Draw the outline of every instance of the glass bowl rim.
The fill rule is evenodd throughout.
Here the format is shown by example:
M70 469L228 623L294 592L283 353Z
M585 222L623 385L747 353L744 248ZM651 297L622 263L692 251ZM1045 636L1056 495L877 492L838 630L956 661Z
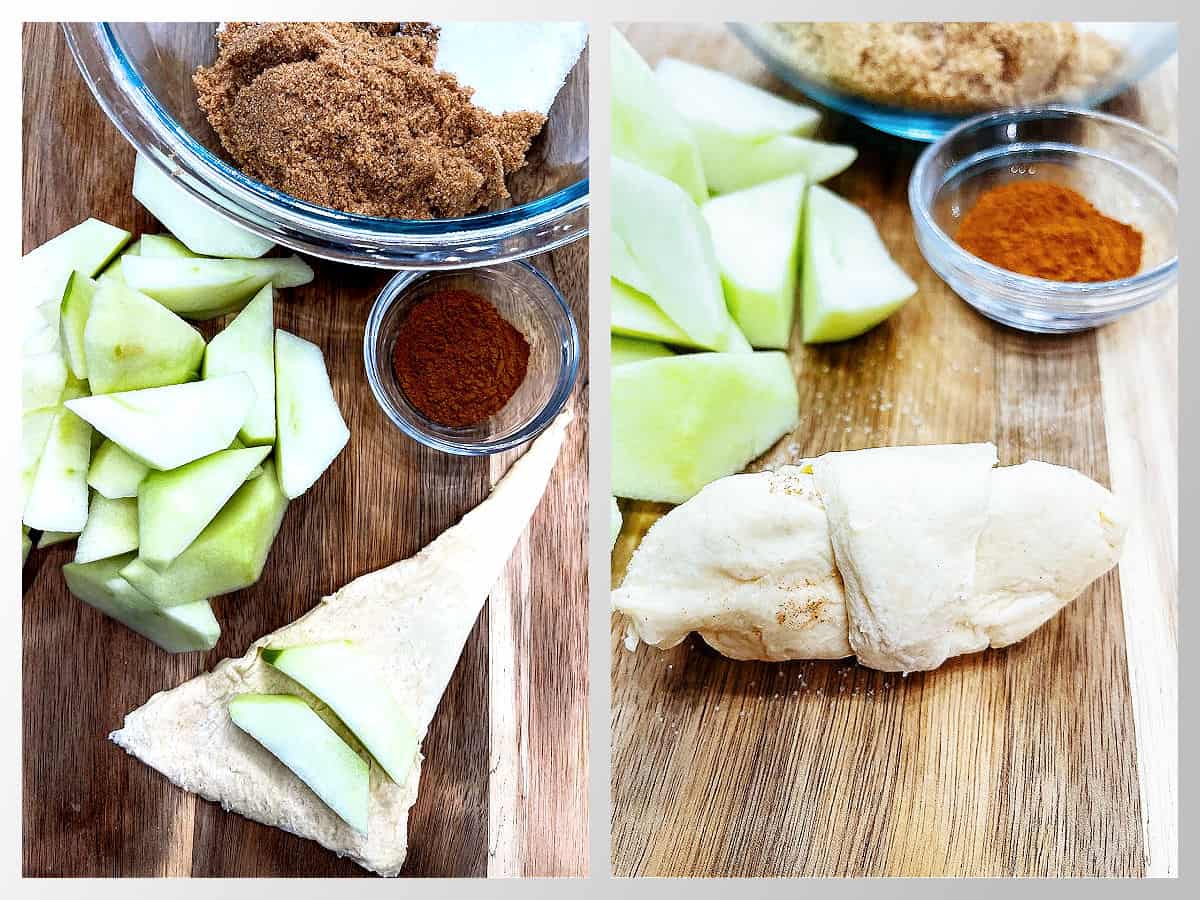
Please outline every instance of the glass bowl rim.
M1002 281L1011 288L1024 290L1041 299L1067 301L1131 293L1170 280L1178 270L1178 252L1152 269L1126 278L1100 282L1062 282L1015 273L985 261L969 253L950 237L934 219L923 195L937 176L932 171L934 158L952 141L967 131L990 125L1043 118L1081 118L1095 120L1130 132L1162 152L1178 167L1178 152L1171 144L1141 125L1124 118L1082 107L1060 104L1014 107L968 118L923 149L913 168L908 185L909 206L916 226L933 239L939 252L947 254L949 265L961 270L971 271L991 281ZM1177 205L1177 193L1171 195ZM1020 148L1021 144L1015 143L1009 146ZM945 184L943 180L934 190Z
M546 275L526 260L509 260L469 269L400 271L389 279L375 300L369 313L364 331L363 345L364 363L373 398L387 419L409 438L432 449L452 455L474 457L493 455L524 445L545 430L564 408L577 382L581 355L580 337L574 315L559 289ZM468 275L477 275L488 269L498 269L515 265L529 273L553 302L548 305L559 310L566 325L565 335L568 354L566 362L559 372L554 390L546 404L526 424L504 439L480 442L460 442L443 439L417 430L406 418L396 415L386 401L379 373L380 363L376 345L385 315L406 291L422 280Z
M88 83L96 94L95 79L84 64L78 41L82 38L94 39L121 94L130 102L145 126L182 168L214 189L222 198L291 227L311 232L320 240L347 242L366 238L388 243L400 240L436 246L440 239L477 237L481 240L506 236L515 227L527 230L589 206L589 178L585 177L549 195L510 208L451 219L416 220L363 216L309 203L276 190L241 173L197 141L159 102L127 55L109 22L63 23L67 39ZM97 96L110 118L132 143L168 174L173 174L159 148L142 148L110 103ZM209 206L211 202L185 180L174 180ZM572 239L585 236L586 228L575 233ZM480 266L505 260L488 258Z

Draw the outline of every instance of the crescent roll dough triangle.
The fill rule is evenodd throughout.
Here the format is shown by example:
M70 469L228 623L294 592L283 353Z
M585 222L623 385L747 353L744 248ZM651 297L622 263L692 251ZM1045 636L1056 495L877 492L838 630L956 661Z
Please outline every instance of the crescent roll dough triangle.
M1034 631L1118 561L1126 527L1122 510L1111 492L1073 469L1036 462L996 469L996 450L990 443L886 448L828 454L799 466L720 479L658 521L646 534L613 598L613 609L625 618L630 647L640 640L661 648L675 646L694 630L720 652L733 658L779 660L856 656L863 665L895 672L933 669L952 656L1014 643Z
M407 853L407 815L418 794L420 752L404 784L393 783L371 762L368 834L355 832L315 796L304 783L255 740L232 724L226 707L231 697L243 692L288 693L304 696L353 745L353 740L310 693L259 659L259 648L343 639L355 641L370 657L423 738L479 612L543 494L562 445L570 414L563 412L512 466L487 499L415 556L352 581L295 622L257 640L242 658L222 660L212 671L156 696L126 717L124 727L110 735L111 740L182 787L252 819L316 841L382 875L398 875Z

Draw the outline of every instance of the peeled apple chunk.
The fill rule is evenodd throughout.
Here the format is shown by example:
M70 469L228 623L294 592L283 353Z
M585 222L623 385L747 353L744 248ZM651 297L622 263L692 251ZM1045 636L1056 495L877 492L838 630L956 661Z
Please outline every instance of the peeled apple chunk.
M78 271L89 277L94 276L115 256L131 237L129 232L93 218L90 218L38 247L22 258L19 270L21 289L27 299L36 302L52 297L60 299L71 272Z
M313 270L297 256L254 260L222 259L149 258L142 256L125 260L123 264L124 278L130 286L153 298L170 310L193 319L206 319L224 315L239 309L265 286L271 284L278 288L289 288L309 283L313 277Z
M192 543L270 452L270 446L220 451L169 471L149 473L139 486L137 503L138 529L142 536L138 557L151 568L161 573Z
M709 353L687 354L618 367L612 370L613 493L620 497L675 503L684 502L709 482L740 470L797 425L799 403L794 374L786 355L779 351L729 354Z
M313 645L263 649L261 655L264 661L299 683L333 711L396 784L404 784L419 752L419 737L408 716L376 672L376 665L359 646L349 641L332 641Z
M611 339L611 363L612 367L668 356L674 355L673 351L662 343L627 338L613 335Z
M663 341L682 346L696 346L691 340L654 302L651 298L616 280L611 280L611 329L614 334L650 340Z
M795 174L801 174L812 184L824 181L846 170L857 158L857 151L852 147L785 135L758 142L705 142L702 146L705 167L714 193L725 193L740 190Z
M135 458L154 469L169 470L228 447L238 432L255 400L255 392L249 376L240 373L215 379L83 398L66 402L70 409Z
M704 202L708 193L699 153L691 131L675 109L652 71L623 35L614 28L611 32L611 81L612 151L614 155L658 174L674 182L696 203Z
M61 401L68 374L67 367L62 355L56 349L40 353L24 355L22 359L22 412L27 413L39 409L56 407Z
M230 716L234 724L253 738L282 762L346 823L360 833L367 833L369 802L369 767L300 697L280 694L271 695L246 693L236 696L229 703Z
M729 314L721 287L720 276L707 225L696 204L674 182L620 159L612 160L612 229L623 241L646 280L649 295L659 307L697 346L723 351L749 350L749 346Z
M245 229L222 216L194 197L164 171L140 153L135 164L132 195L193 253L219 257L254 258L261 257L274 246L272 242Z
M198 370L204 354L205 343L200 333L181 318L151 298L124 285L110 282L100 285L93 296L83 338L91 388L94 394L105 394L178 384L185 381Z
M87 477L89 486L109 499L132 498L137 496L138 486L151 470L148 466L133 457L111 440L105 439L93 454Z
M140 255L149 258L195 258L196 254L190 251L182 242L168 234L159 234L155 235L143 235L140 239Z
M751 345L757 348L785 349L789 343L796 300L796 284L806 180L802 174L714 198L702 207L703 214L709 225L730 312Z
M917 285L891 258L869 214L824 188L814 185L809 189L804 220L804 258L802 270L802 336L805 343L840 341L861 335L887 318L917 291Z
M216 644L220 634L220 628L207 600L163 609L153 604L119 575L120 569L134 557L131 553L88 563L68 563L62 568L69 591L76 597L92 606L108 617L115 619L170 653L210 650Z
M138 548L139 541L137 501L132 499L111 500L95 492L91 498L87 522L79 536L75 559L75 563L86 563L128 553Z
M334 396L323 354L316 345L280 329L275 334L276 411L277 433L276 455L279 483L285 496L293 500L308 490L335 459L349 440L350 435Z
M274 443L276 433L273 286L262 287L255 297L228 326L211 340L205 352L203 374L206 379L244 371L255 385L256 401L239 433L240 440L249 445Z
M87 521L88 496L86 479L91 450L92 429L90 425L68 409L60 409L53 421L32 482L24 509L23 522L32 529L79 533Z
M281 525L288 501L279 488L272 459L263 462L263 476L246 481L194 541L160 574L136 556L122 570L121 575L158 606L174 606L228 593L253 585L261 576L272 545Z
M97 286L96 282L79 272L73 272L69 277L63 296L61 308L61 331L63 355L72 374L78 379L88 379L88 371L84 342L85 330Z
M660 61L655 70L656 79L674 107L695 134L718 140L757 139L786 134L811 135L820 123L820 116L816 109L793 102L722 72L674 58L667 57Z

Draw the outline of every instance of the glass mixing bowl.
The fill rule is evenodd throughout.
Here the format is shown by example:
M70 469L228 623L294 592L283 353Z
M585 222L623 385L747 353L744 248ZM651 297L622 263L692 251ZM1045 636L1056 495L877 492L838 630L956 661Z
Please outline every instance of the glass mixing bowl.
M585 236L588 231L588 69L586 48L558 95L542 132L535 140L526 166L508 178L513 205L455 219L407 220L359 216L302 201L245 176L227 160L197 101L191 77L195 69L216 59L215 23L64 23L65 34L80 70L104 111L135 148L152 160L202 202L253 231L291 249L336 261L393 269L444 269L472 267L546 252Z
M773 24L731 23L730 29L776 76L820 104L858 119L883 132L905 138L928 142L934 141L964 121L977 115L984 110L958 115L939 114L877 103L846 91L814 75L812 67L805 66L796 54L800 52ZM1177 26L1170 23L1118 23L1121 27L1123 48L1117 65L1079 95L1058 98L1036 97L1022 98L1023 105L1065 102L1075 106L1094 107L1114 97L1155 69L1175 52L1178 36Z

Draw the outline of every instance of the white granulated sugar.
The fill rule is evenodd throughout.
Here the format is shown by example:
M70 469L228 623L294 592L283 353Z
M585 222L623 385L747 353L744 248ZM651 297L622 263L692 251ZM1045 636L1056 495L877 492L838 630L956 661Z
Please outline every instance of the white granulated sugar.
M434 22L441 29L435 66L439 70L454 75L461 83L474 89L473 104L494 113L529 111L548 114L556 96L586 45L588 33L586 24L565 22Z

